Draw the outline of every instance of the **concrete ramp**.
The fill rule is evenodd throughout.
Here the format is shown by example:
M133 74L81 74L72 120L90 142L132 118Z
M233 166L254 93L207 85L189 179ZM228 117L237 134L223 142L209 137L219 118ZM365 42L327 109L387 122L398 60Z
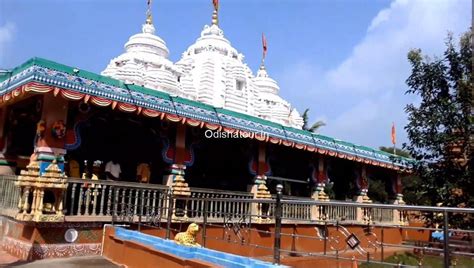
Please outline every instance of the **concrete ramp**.
M104 245L104 255L117 263L123 264L129 267L157 267L157 264L162 267L219 267L242 268L261 268L282 267L268 262L209 249L205 248L189 247L176 244L173 240L168 240L119 227L107 227Z

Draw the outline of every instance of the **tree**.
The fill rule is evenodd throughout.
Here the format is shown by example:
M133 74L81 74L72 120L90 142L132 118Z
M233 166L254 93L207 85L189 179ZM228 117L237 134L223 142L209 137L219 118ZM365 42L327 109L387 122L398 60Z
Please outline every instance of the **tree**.
M470 142L472 135L473 118L472 113L472 89L473 91L471 32L461 36L459 45L454 44L452 35L448 35L445 52L442 58L436 57L432 59L423 55L420 49L411 50L407 55L412 68L411 74L406 81L409 88L405 93L420 96L420 102L416 104L408 104L405 109L408 116L408 123L405 127L410 142L403 146L416 161L413 165L414 170L421 179L420 193L431 201L431 205L470 207L474 205L473 151ZM460 215L457 220L456 224L472 226L472 220Z
M302 129L305 130L315 133L322 127L326 125L327 124L323 121L318 121L312 124L311 127L308 127L309 117L309 108L306 108L302 116L303 120L303 125Z

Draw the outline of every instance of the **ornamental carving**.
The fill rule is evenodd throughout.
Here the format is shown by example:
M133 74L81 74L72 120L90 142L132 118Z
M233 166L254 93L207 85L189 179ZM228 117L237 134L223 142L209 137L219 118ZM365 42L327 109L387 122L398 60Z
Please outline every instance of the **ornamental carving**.
M67 188L67 180L65 175L54 160L46 169L44 173L40 176L40 168L38 162L34 161L27 166L27 170L23 170L15 183L20 189L20 200L18 206L18 212L15 218L22 221L49 222L60 222L64 221L63 206L63 195Z
M37 139L40 139L44 137L44 135L46 128L46 122L43 120L41 120L37 123L36 134Z
M55 122L54 122L51 129L51 134L53 138L58 139L62 139L65 137L66 133L66 128L65 124L63 120L59 120Z

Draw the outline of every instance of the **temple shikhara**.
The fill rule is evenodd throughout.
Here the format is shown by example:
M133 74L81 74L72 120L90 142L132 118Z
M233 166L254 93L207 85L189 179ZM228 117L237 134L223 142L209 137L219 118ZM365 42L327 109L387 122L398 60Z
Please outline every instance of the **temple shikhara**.
M406 172L406 159L378 150L303 130L303 118L293 105L279 95L280 88L271 75L271 67L265 65L267 42L263 35L263 60L258 70L249 69L244 57L230 42L219 25L218 4L216 0L210 24L194 31L197 38L182 54L176 63L169 59L170 51L155 26L164 23L153 18L150 4L142 26L125 43L123 53L105 63L101 74L40 58L33 58L0 76L0 158L2 221L3 249L25 259L100 254L103 224L112 222L165 221L177 222L224 221L229 220L219 212L250 213L253 224L271 224L272 205L226 202L222 198L241 200L274 198L276 184L283 184L282 195L291 200L339 200L368 204L372 202L369 190L369 179L384 182L392 204L403 204L401 178ZM405 224L403 216L396 210L389 209L367 210L355 207L324 207L299 203L282 209L288 226L299 220L311 221L307 228L312 230L326 220L344 220L355 226L376 222ZM210 213L206 217L192 211L205 208ZM168 218L166 213L171 205L176 210ZM223 133L229 134L227 138L221 138Z

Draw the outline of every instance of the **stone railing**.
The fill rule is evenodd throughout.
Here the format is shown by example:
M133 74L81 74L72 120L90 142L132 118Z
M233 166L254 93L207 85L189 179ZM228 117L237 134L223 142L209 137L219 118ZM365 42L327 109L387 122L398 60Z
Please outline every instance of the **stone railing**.
M66 221L100 221L104 222L119 221L167 221L170 207L173 213L178 212L188 220L199 222L205 220L211 222L217 222L254 217L260 218L260 215L252 215L252 202L248 202L254 198L253 193L196 188L190 188L190 195L186 197L171 196L170 188L164 185L97 180L87 180L76 178L67 178L68 185L66 192L63 196L63 212ZM318 222L329 221L334 222L367 223L368 221L376 223L400 223L401 219L398 211L382 208L359 208L352 206L338 205L337 202L329 204L321 203L317 205L303 201L313 201L309 198L288 196L281 197L287 201L282 204L282 219L284 223L297 222ZM0 198L1 214L14 217L18 210L20 199L20 190L15 186L16 176L0 176ZM275 203L269 202L262 205L262 216L270 221L274 215ZM177 220L174 213L171 218Z
M190 199L187 203L187 207L188 211L187 216L191 219L198 220L202 220L205 213L208 221L215 221L224 219L232 219L238 215L246 215L250 214L250 203L246 202L242 202L239 200L252 199L253 197L252 193L242 192L235 192L218 190L195 188L191 188L191 194Z
M303 204L282 204L282 218L283 222L296 220L297 221L306 221L311 220L311 205ZM306 197L283 196L283 199L292 200L311 200L310 198ZM273 204L272 207L274 207Z
M93 220L112 221L114 217L135 217L140 214L145 215L150 214L152 210L163 207L163 201L168 192L169 188L163 185L97 180L72 179L68 179L69 184L64 203L66 219L70 221L82 221Z
M372 222L381 223L391 223L395 221L394 217L395 211L391 209L376 208L372 208L369 213L371 214L370 219Z
M342 205L321 205L323 206L319 206L318 212L318 220L339 221L357 222L357 208L355 207L350 207Z

